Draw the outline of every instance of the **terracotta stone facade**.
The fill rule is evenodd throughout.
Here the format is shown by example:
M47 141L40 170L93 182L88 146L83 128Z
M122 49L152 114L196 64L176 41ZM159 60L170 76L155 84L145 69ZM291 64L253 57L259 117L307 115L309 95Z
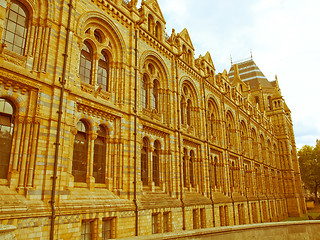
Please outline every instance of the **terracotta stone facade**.
M301 215L305 210L290 111L281 95L277 79L269 83L252 59L232 65L230 72L217 73L209 53L194 59L194 47L186 29L178 34L173 30L170 36L165 33L165 20L156 0L145 0L137 10L137 1L105 0L70 0L66 1L22 0L0 1L0 34L2 38L0 50L0 225L14 225L16 239L72 239L108 239L175 231L277 221L287 217Z

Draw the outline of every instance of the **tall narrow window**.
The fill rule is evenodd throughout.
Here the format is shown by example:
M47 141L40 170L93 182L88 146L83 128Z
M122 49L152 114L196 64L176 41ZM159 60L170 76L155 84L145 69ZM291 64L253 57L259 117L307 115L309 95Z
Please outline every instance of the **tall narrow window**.
M153 33L153 27L154 25L153 20L154 22L152 15L149 15L148 18L148 30L152 35Z
M155 26L155 37L160 40L161 38L161 25L158 21Z
M106 91L108 90L108 70L109 66L107 54L103 53L98 63L97 81L97 85L101 86L102 89Z
M145 137L143 140L143 146L141 152L141 180L143 184L144 185L148 185L148 141Z
M91 46L86 42L85 42L83 47L81 51L80 63L79 72L80 77L81 81L86 83L91 84L92 69L93 53Z
M205 208L201 208L200 211L200 224L201 228L206 228L206 213Z
M81 229L81 240L92 240L93 238L93 229L94 221L92 220L82 220Z
M160 226L159 221L160 213L153 213L152 216L152 234L160 233Z
M18 1L13 0L8 11L3 33L3 40L9 50L14 52L20 55L24 55L24 53L26 42L28 26L28 13L25 7Z
M187 50L185 45L183 45L182 48L182 56L184 61L187 61Z
M217 167L218 163L218 160L216 156L214 159L214 179L215 187L218 187L218 182L217 169L218 165Z
M190 154L189 169L189 171L190 183L192 187L195 187L194 174L194 166L195 156L193 151L191 151Z
M160 174L159 158L160 150L160 145L159 141L155 141L154 145L153 160L153 179L155 186L159 186L160 180L159 182Z
M163 215L163 232L170 232L171 230L171 212L164 212Z
M147 78L145 75L143 77L141 89L141 103L143 108L146 108L147 106L147 81L148 83Z
M181 123L184 124L185 122L185 107L186 103L184 97L182 96L180 104L181 118Z
M187 110L186 108L187 112L187 120L186 118L187 122L187 125L190 126L191 126L191 122L192 112L191 114L192 104L190 98L187 103Z
M87 165L88 151L88 128L84 122L80 121L79 123L78 121L77 127L78 131L75 137L74 143L73 156L72 173L74 177L74 181L77 182L86 182Z
M214 136L214 114L211 114L210 121L210 125L211 135Z
M159 95L158 97L159 93L159 85L158 81L154 80L153 84L152 95L152 109L154 109L158 111L159 111Z
M198 225L199 227L199 222L198 209L193 209L193 229L197 229L199 228Z
M234 170L235 171L234 163L232 160L230 168L230 181L231 187L235 187Z
M187 187L187 158L188 158L187 154L187 150L188 149L184 148L183 163L183 179L184 187Z
M8 175L8 170L11 150L12 142L13 130L14 126L13 122L14 110L12 105L5 99L0 98L0 179L6 179Z
M225 214L224 207L222 206L220 206L219 209L220 222L220 226L225 226L226 225L225 222Z
M102 240L112 239L116 237L116 233L115 222L116 218L114 217L110 218L107 218L103 219L102 224Z
M105 183L105 179L106 161L106 131L104 127L100 125L98 131L97 130L98 136L95 141L94 146L94 153L93 172L93 177L95 178L95 182L98 183Z

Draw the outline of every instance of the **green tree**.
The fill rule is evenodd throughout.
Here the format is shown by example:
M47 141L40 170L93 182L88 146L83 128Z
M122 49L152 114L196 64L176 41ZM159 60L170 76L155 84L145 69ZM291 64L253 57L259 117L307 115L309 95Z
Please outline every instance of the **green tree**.
M316 142L316 146L314 147L307 145L304 146L299 150L298 154L300 166L301 177L303 182L305 186L310 192L314 193L316 203L319 203L318 194L318 193L320 186L320 142L318 139Z

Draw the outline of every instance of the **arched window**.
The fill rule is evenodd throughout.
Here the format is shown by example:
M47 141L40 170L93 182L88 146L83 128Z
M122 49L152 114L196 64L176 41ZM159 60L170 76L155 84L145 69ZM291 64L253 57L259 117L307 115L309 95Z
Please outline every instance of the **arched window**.
M240 130L241 140L240 142L241 150L245 155L248 154L248 150L247 147L248 149L247 145L248 147L247 140L247 129L246 125L244 121L241 121Z
M267 161L268 165L274 164L273 163L273 155L272 148L270 140L268 140L267 143L267 152L266 150L267 157Z
M155 26L155 37L159 39L161 39L161 25L158 21Z
M235 136L235 124L234 119L231 112L229 111L228 110L226 117L226 134L227 146L235 150Z
M74 177L74 181L77 182L86 182L87 167L88 151L88 128L87 124L83 121L79 121L77 124L77 129L78 131L75 137L74 142L73 155L72 174Z
M148 31L152 34L153 34L153 30L154 22L153 17L154 16L150 15L148 17Z
M189 171L190 183L192 187L195 187L194 174L194 169L195 155L193 150L191 151L190 152L190 156L189 167Z
M260 136L261 150L261 161L264 162L266 161L266 148L265 141L263 135Z
M186 104L185 99L182 95L180 104L181 116L181 123L184 124L185 122L185 106Z
M215 120L213 112L210 117L210 132L211 136L214 136L214 118Z
M187 61L190 65L192 62L192 53L189 49L188 52L187 57Z
M234 177L235 165L233 161L231 162L230 171L230 181L231 187L235 187L235 181Z
M145 137L143 140L143 145L141 151L141 180L143 185L148 185L148 150L149 142Z
M97 80L97 85L101 86L103 90L107 91L108 89L108 71L109 67L108 56L104 53L103 53L98 63Z
M154 80L153 84L152 95L152 109L154 109L158 111L159 111L159 84L157 80Z
M148 101L147 100L147 95L148 97L147 90L147 85L148 81L146 75L143 76L143 77L141 89L141 103L143 108L146 108L147 106Z
M100 125L97 132L98 135L94 143L94 152L93 173L93 177L95 178L95 182L98 183L105 183L106 160L106 139L107 135L106 130L104 126Z
M187 150L188 149L184 148L183 163L183 179L184 187L188 186L187 185L187 165L188 161Z
M12 145L12 140L14 125L13 121L14 119L14 109L11 103L9 102L5 99L0 98L0 179L7 179L8 174L8 170L10 158L11 149Z
M214 166L214 181L215 187L218 187L218 175L217 177L218 171L217 172L218 164L218 160L216 156L214 159L213 168Z
M185 45L183 45L182 48L182 56L184 61L187 61L187 49Z
M159 160L160 148L160 143L159 141L155 141L154 145L153 160L153 181L155 185L155 186L159 186L160 181L160 164Z
M25 48L28 28L28 12L26 8L18 1L13 0L7 13L6 21L4 26L3 37L3 42L7 45L7 49L16 53L20 55L24 55Z
M93 51L90 45L86 41L81 51L80 63L79 72L80 77L81 81L86 83L91 84L92 68L93 55Z
M251 134L252 142L252 146L253 158L256 160L258 160L259 156L258 144L256 131L253 129L252 128Z
M192 104L190 99L188 99L187 104L186 113L187 117L186 121L187 119L187 125L190 126L191 126L192 122L191 120L192 114L191 110L192 108Z

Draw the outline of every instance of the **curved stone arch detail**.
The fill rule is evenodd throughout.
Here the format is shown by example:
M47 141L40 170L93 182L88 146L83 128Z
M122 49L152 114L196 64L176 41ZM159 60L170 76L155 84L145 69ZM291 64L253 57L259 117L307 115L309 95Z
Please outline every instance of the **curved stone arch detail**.
M106 119L101 120L101 119L97 121L96 122L97 126L101 125L105 127L106 130L108 135L109 135L109 137L112 135L114 135L114 132L113 123L109 121L104 120Z
M248 134L248 130L249 130L247 122L245 118L241 117L239 120L239 125L241 130L241 126L244 125L246 130L247 135Z
M54 18L55 9L54 6L54 1L52 0L46 0L48 1L40 0L19 0L19 2L27 8L29 15L30 19L32 19L34 23L38 18L43 19L48 19L53 20Z
M256 127L251 125L250 127L249 125L250 133L250 137L252 137L252 130L254 130L256 135L256 140L258 140L259 133Z
M28 102L28 95L24 95L26 96L25 99L21 96L19 94L10 92L10 91L5 90L1 91L0 89L0 98L6 99L10 101L14 106L16 115L25 115L27 114L27 110L26 106Z
M186 84L190 87L193 92L194 96L197 99L193 99L195 100L195 105L196 103L198 108L199 107L200 101L200 95L199 91L196 86L194 82L191 78L187 76L183 76L182 78L181 76L179 83L179 87L180 91L183 89L184 88L182 88L184 84ZM180 95L182 95L181 92L180 92Z
M113 40L118 41L121 48L116 50L118 54L119 59L116 59L119 61L124 63L126 62L127 50L125 42L118 28L114 23L113 21L103 14L99 12L94 11L90 11L85 13L81 15L77 23L76 30L77 28L76 33L78 36L82 36L82 33L84 33L84 28L90 21L91 20L95 19L99 19L106 24L106 28L114 32L114 33L117 38Z
M154 144L157 140L160 144L160 150L164 150L164 142L163 138L159 137L161 138L158 137L156 138L154 138L153 142L153 147L154 145Z
M226 110L225 119L227 123L227 118L228 114L228 112L231 117L235 128L237 127L236 124L236 118L234 113L231 108L227 108Z
M210 94L207 96L206 105L209 106L209 102L213 102L213 104L216 109L218 119L221 119L220 112L222 111L219 111L219 105L217 100L215 96L211 94Z
M91 118L93 117L91 117L86 114L82 113L79 113L75 115L74 124L75 128L77 124L80 120L85 120L87 123L89 128L89 132L92 131L96 131L97 129L97 128L94 124L94 120Z
M169 82L168 80L170 75L166 64L161 56L157 53L151 50L146 50L141 54L140 59L138 65L138 67L142 73L143 66L144 64L148 59L149 57L153 58L158 65L159 68L163 70L165 77L164 81L166 86L164 87L171 87L169 86ZM162 83L159 80L160 84Z

